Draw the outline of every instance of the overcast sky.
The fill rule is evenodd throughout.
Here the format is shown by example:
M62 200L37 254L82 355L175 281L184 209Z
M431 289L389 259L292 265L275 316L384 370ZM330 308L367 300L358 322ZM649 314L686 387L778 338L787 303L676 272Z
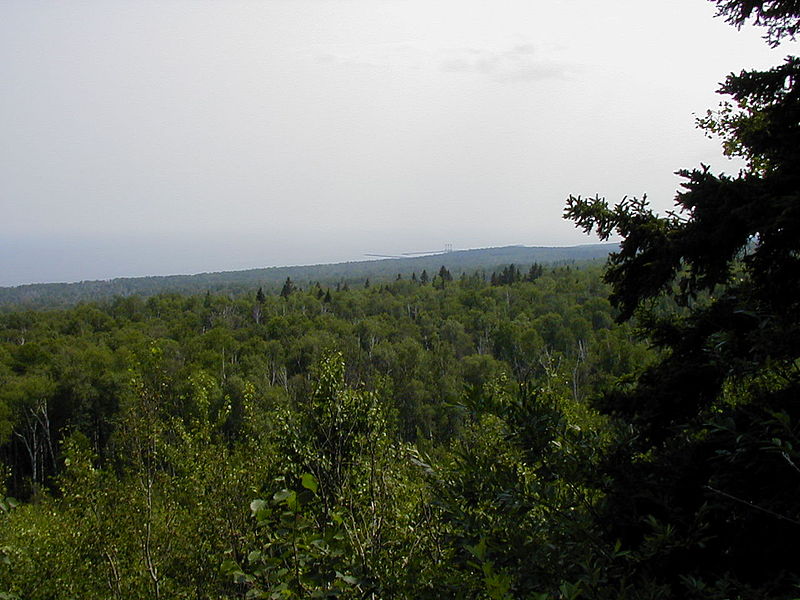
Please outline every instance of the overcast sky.
M797 45L770 50L755 30L738 31L713 16L715 6L704 0L457 0L69 1L4 0L0 5L0 285L208 271L363 259L365 254L510 245L569 245L595 242L560 218L568 194L601 195L613 200L646 192L657 208L669 208L678 184L675 170L710 162L716 172L738 170L694 125L694 116L719 103L716 86L728 72L776 64Z

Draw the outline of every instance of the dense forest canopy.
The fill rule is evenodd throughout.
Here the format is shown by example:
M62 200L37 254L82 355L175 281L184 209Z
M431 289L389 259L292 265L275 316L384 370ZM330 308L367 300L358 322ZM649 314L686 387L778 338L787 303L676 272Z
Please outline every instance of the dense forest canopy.
M644 200L569 199L565 215L585 230L623 239L604 271L593 265L506 264L490 273L454 273L445 265L392 279L299 286L287 276L278 290L253 287L243 295L222 294L131 296L51 310L12 310L0 316L0 598L468 598L513 599L796 599L800 590L795 544L800 521L800 169L800 60L791 56L772 69L731 74L719 89L729 100L697 123L748 165L736 176L715 173L706 166L680 171L685 180L673 212L658 216ZM800 12L796 1L715 0L720 15L736 26L755 20L773 45L796 34Z
M278 295L254 292L245 297L161 295L145 300L135 297L53 311L18 311L0 317L0 455L8 468L5 525L0 543L5 563L0 582L19 597L237 596L246 592L306 597L313 593L413 597L485 594L485 589L543 591L561 584L560 576L529 572L525 555L533 551L554 566L568 550L549 548L565 524L585 520L593 491L577 483L595 464L611 430L586 402L642 368L652 355L627 326L617 326L597 266L546 268L535 264L526 268L510 265L486 279L478 273L455 280L444 266L427 282L407 280L337 291L320 287ZM519 518L538 531L534 540L516 525Z

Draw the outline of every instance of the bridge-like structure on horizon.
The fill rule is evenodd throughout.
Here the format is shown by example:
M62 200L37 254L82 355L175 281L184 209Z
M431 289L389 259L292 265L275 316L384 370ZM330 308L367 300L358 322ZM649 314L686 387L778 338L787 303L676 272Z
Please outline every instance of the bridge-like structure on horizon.
M366 253L363 255L366 256L376 258L407 258L417 256L444 254L454 252L452 243L447 243L443 250L428 251L408 252L397 254L388 254Z

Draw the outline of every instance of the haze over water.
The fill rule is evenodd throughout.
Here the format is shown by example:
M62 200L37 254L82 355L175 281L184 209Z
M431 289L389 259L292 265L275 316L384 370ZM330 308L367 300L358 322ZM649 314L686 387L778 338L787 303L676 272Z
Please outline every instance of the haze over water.
M714 6L698 0L597 2L572 0L557 3L393 0L275 0L268 2L11 2L0 5L0 127L5 141L0 149L0 285L223 270L362 259L365 254L509 245L568 245L593 242L560 218L568 194L604 195L611 199L646 193L659 209L668 208L679 182L673 171L705 162L717 170L737 171L738 167L720 156L718 143L694 129L694 116L717 104L716 86L729 71L773 65L796 45L770 50L754 30L737 31L713 16Z

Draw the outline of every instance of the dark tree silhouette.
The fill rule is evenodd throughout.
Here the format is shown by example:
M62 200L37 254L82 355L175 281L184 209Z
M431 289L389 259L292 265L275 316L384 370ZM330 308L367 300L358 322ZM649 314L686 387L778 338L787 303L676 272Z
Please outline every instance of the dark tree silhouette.
M679 582L694 581L715 586L724 597L791 598L796 596L795 538L800 524L800 455L797 450L800 427L800 209L800 59L792 57L769 71L745 71L728 77L719 90L731 100L697 122L709 134L720 138L727 154L746 158L748 167L736 176L713 174L708 166L679 171L685 181L674 211L660 217L650 209L646 199L624 199L612 207L601 198L570 197L565 214L579 226L607 240L614 232L623 238L619 252L610 256L606 276L621 321L636 317L654 344L663 350L662 359L640 377L635 387L605 395L600 406L618 417L630 433L610 452L605 471L607 499L601 519L610 539L620 539L630 551L635 572L665 584L673 597L681 597ZM769 29L767 40L773 45L797 31L799 2L752 2L719 0L719 12L737 26L751 18ZM652 544L653 534L670 540L656 549Z

